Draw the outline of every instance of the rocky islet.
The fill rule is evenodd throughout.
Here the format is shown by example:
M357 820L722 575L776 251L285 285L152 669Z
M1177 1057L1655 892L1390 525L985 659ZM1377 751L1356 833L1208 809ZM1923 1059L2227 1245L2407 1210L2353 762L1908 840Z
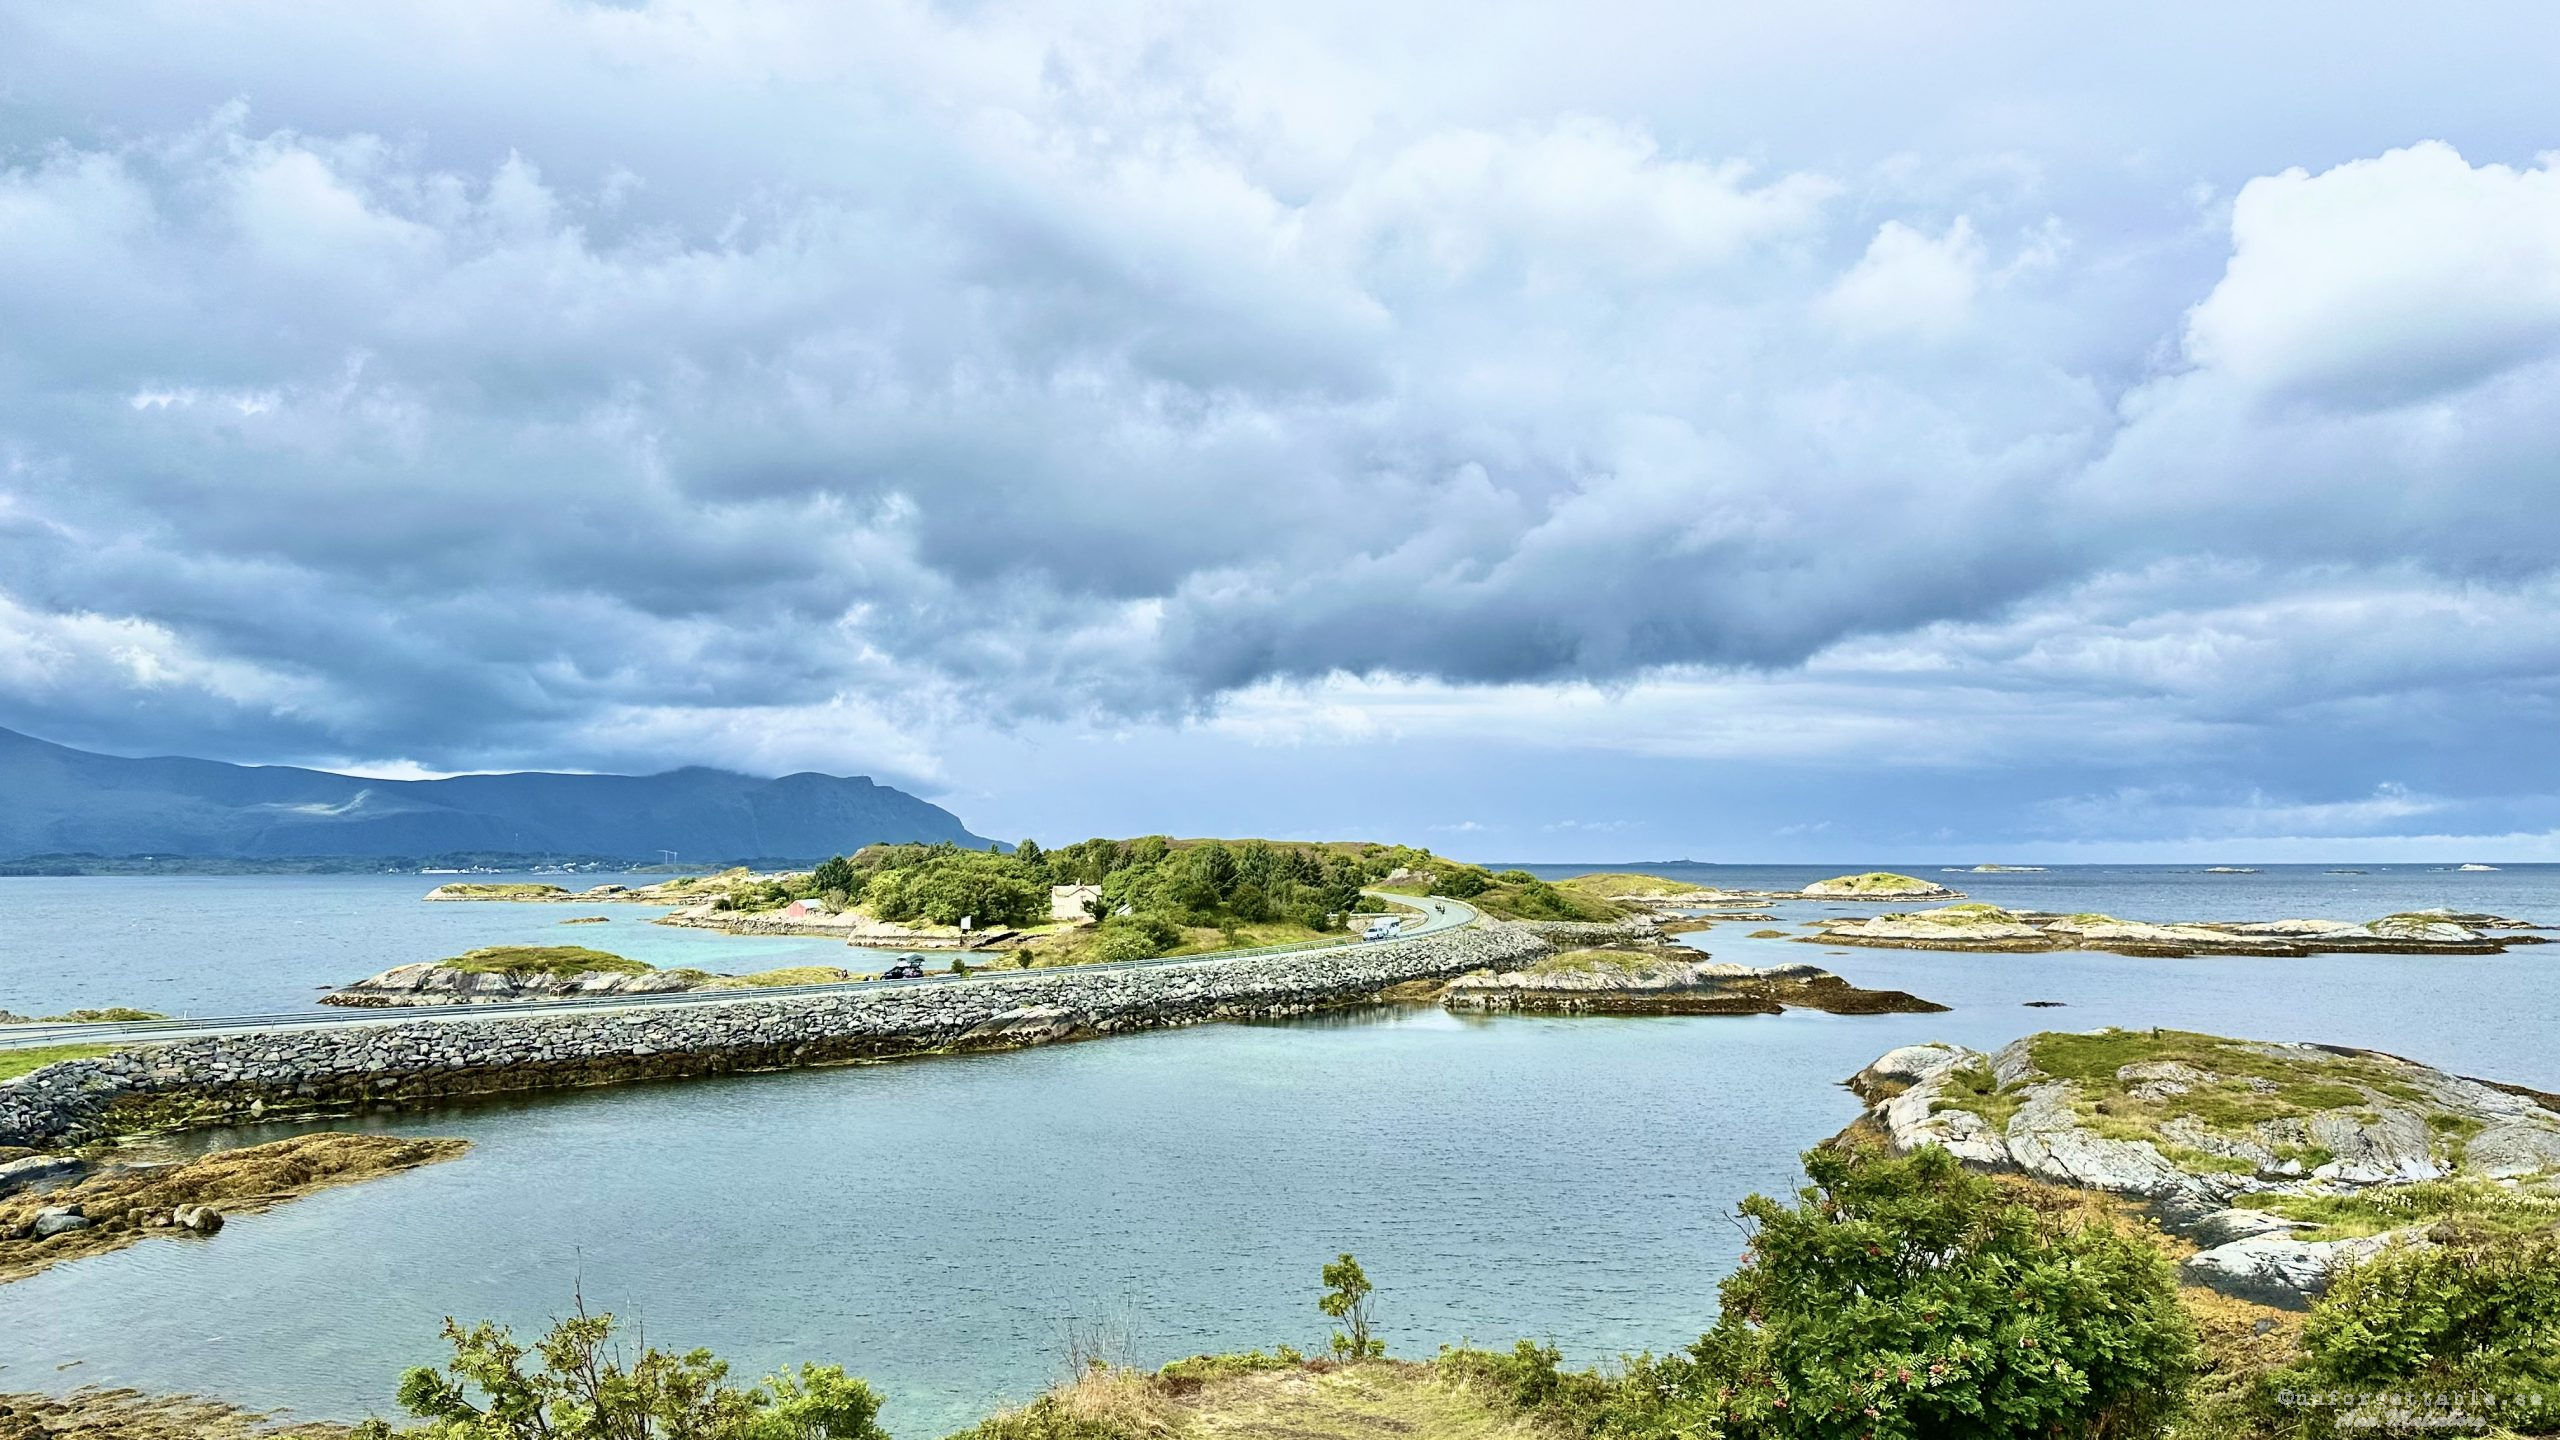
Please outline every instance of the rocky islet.
M2560 1220L2560 1099L2462 1077L2398 1057L2342 1047L2236 1040L2194 1033L2109 1031L2035 1034L1989 1053L1939 1044L1900 1047L1881 1056L1848 1083L1870 1106L1867 1124L1896 1152L1939 1145L1969 1165L2136 1201L2197 1250L2183 1261L2190 1277L2243 1299L2298 1308L2320 1294L2335 1270L2396 1243L2424 1243L2433 1225L2472 1210Z

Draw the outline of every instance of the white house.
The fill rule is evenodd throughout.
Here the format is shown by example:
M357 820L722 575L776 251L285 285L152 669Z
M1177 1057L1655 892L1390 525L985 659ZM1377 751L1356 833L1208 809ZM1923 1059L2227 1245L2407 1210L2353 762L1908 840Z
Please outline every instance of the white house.
M1101 889L1098 885L1082 884L1052 886L1050 892L1050 918L1054 921L1076 921L1088 917L1087 902L1100 899Z

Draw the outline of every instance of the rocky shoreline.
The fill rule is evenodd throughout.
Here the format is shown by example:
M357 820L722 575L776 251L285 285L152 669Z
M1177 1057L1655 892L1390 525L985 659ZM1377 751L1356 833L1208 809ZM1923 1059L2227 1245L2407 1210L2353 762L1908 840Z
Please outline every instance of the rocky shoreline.
M1913 1045L1886 1053L1847 1083L1870 1107L1864 1124L1896 1152L1940 1145L1969 1166L2118 1197L2146 1208L2169 1234L2196 1248L2183 1262L2189 1278L2236 1298L2298 1310L2318 1296L2338 1269L2395 1244L2424 1244L2434 1225L2489 1218L2560 1225L2560 1099L2449 1074L2399 1057L2343 1047L2233 1040L2177 1031L2106 1031L2031 1035L1989 1054L1949 1045Z
M1685 959L1666 951L1615 955L1600 951L1592 962L1571 965L1582 956L1567 955L1528 968L1463 975L1444 986L1441 1002L1450 1010L1622 1015L1717 1015L1778 1014L1789 1008L1808 1008L1836 1014L1936 1013L1948 1008L1903 992L1864 990L1810 963L1757 968L1711 960L1690 950Z
M1821 921L1813 933L1793 938L1812 944L1996 953L2039 953L2084 949L2151 958L2182 958L2199 955L2298 958L2327 953L2475 955L2503 953L2510 945L2546 943L2534 925L2502 916L2441 911L2406 912L2364 922L2317 919L2287 919L2259 922L2143 922L2090 913L2068 915L2012 910L1979 902L1914 912Z
M0 1284L23 1278L63 1261L120 1249L153 1236L208 1236L220 1232L226 1215L256 1213L300 1196L455 1157L468 1147L462 1140L323 1133L295 1137L170 1163L91 1161L41 1156L42 1174L26 1160L15 1163L26 1184L14 1194L6 1166L0 1166Z

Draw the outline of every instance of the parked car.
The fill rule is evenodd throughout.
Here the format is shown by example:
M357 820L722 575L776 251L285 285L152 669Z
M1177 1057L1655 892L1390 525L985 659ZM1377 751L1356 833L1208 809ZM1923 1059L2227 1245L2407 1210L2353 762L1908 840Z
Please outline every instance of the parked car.
M925 974L921 956L910 955L901 957L877 977L881 979L909 979L920 978Z

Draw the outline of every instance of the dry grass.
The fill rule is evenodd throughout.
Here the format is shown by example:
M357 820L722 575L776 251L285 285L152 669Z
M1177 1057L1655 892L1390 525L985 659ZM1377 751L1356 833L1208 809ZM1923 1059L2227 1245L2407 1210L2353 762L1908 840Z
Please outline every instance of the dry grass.
M1193 1382L1125 1370L1096 1371L1051 1391L1032 1405L994 1417L966 1434L970 1440L1369 1440L1386 1435L1415 1440L1548 1440L1543 1431L1505 1413L1499 1405L1444 1380L1427 1364L1377 1360L1349 1366L1317 1361Z

